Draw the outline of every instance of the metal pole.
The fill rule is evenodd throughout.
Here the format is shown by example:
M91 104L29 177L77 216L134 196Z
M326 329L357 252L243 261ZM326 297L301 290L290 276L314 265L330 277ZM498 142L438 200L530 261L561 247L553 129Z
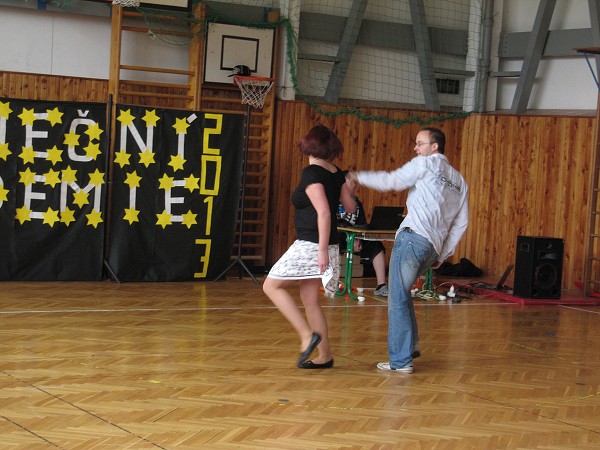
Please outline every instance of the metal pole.
M237 256L235 260L231 262L225 270L215 278L215 282L227 274L227 272L237 264L239 264L244 269L257 285L259 284L257 280L243 261L241 257L242 243L244 220L245 191L247 172L247 166L248 152L250 137L250 129L251 107L249 103L247 106L247 111L245 133L245 140L243 153L242 176L241 193L239 209L239 219L238 242ZM239 271L239 278L242 279L242 273L240 268Z

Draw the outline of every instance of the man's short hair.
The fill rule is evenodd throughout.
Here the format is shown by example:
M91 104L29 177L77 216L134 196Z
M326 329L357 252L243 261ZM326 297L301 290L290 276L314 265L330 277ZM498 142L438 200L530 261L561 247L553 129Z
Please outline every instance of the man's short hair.
M428 127L421 130L430 132L430 143L438 143L438 152L443 155L445 151L445 136L443 132L439 129L434 127Z

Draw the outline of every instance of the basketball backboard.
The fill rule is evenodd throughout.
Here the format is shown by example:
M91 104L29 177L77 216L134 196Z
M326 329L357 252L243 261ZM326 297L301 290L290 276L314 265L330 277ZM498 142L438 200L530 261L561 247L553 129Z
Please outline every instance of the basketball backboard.
M236 25L217 23L211 23L207 32L204 75L204 83L221 83L232 84L231 76L233 68L237 65L245 65L250 68L252 76L272 78L272 65L274 45L274 29L255 29Z

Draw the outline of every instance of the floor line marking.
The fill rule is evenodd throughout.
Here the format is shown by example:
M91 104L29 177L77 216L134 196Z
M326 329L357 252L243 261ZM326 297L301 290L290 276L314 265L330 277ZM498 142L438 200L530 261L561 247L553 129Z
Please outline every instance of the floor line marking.
M79 313L98 313L131 312L164 312L171 311L175 312L182 311L218 311L237 310L241 311L246 310L269 310L278 309L274 306L254 306L250 307L220 307L186 308L133 308L111 309L60 309L52 310L48 309L28 310L0 311L0 315L36 314ZM461 302L461 305L435 302L427 303L415 303L415 306L450 306L454 307L465 306L497 306L501 305L508 306L514 305L511 303L497 303L474 303L470 302ZM366 304L362 301L361 304L322 305L322 309L351 308L380 307L386 307L388 303Z

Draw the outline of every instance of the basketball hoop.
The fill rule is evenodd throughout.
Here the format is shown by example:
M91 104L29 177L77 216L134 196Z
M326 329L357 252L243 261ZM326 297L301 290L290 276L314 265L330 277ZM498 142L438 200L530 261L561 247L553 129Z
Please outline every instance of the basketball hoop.
M235 84L239 87L242 94L242 103L250 105L256 108L262 108L266 97L272 87L274 82L274 78L269 78L249 76L239 76L235 75L233 78Z

